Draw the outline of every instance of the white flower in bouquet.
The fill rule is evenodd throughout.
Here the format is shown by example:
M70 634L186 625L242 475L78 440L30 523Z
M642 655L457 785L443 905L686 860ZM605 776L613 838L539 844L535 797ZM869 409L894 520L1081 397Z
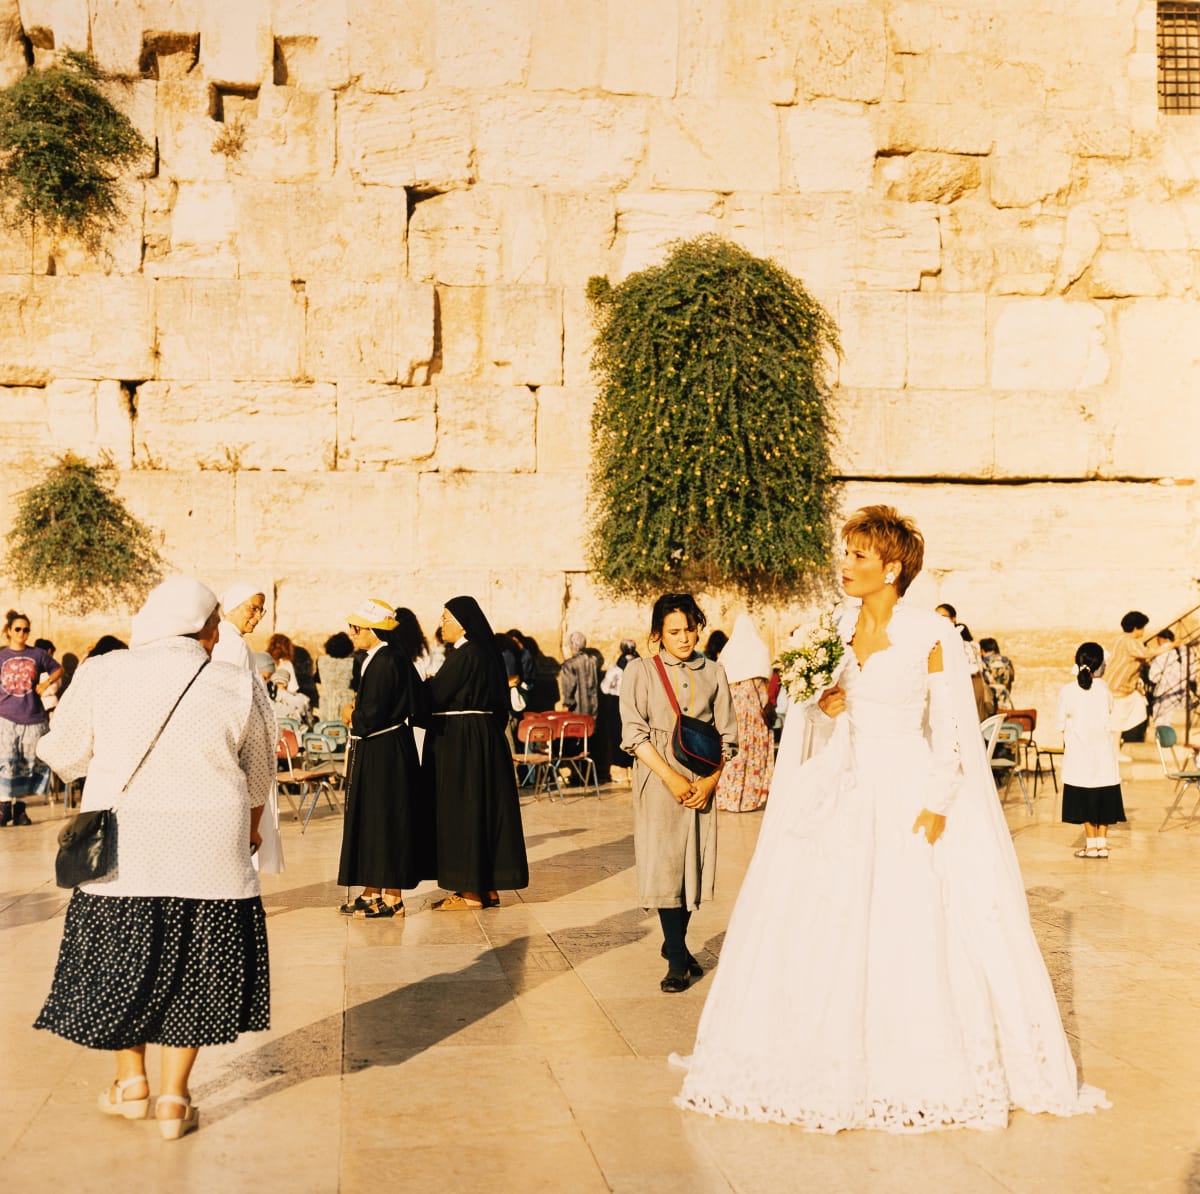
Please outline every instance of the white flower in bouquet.
M775 664L790 699L797 702L808 700L830 686L835 672L844 654L845 646L832 613L826 613L813 625L800 628L791 637L791 646L782 652Z

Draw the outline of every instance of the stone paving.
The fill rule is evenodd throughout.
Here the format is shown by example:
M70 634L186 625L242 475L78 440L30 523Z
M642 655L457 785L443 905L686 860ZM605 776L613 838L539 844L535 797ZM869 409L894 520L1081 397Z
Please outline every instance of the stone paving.
M35 827L0 831L0 1183L5 1194L153 1190L357 1194L376 1191L529 1192L911 1192L1200 1192L1200 1055L1195 1044L1200 1002L1195 901L1200 827L1156 831L1171 790L1165 781L1136 778L1125 786L1131 824L1114 832L1108 863L1074 860L1075 829L1058 823L1054 794L1043 784L1031 818L1018 798L1007 806L1036 924L1082 1072L1114 1100L1112 1110L1069 1120L1015 1114L1006 1133L953 1132L903 1138L861 1132L825 1138L778 1126L716 1121L679 1111L670 1103L681 1079L665 1057L690 1045L710 980L679 996L663 996L656 921L635 907L629 790L605 788L603 796L527 803L524 812L533 881L525 892L503 894L502 908L478 913L431 913L432 884L407 896L408 917L373 925L336 914L342 891L332 882L340 836L340 818L320 811L305 834L290 820L283 828L289 870L264 882L272 953L273 1029L202 1053L192 1081L202 1127L180 1143L163 1143L151 1124L109 1119L92 1110L96 1093L110 1078L110 1060L29 1028L49 985L67 897L50 881L58 808L34 808ZM702 962L711 967L762 818L722 814L718 899L695 916L692 936Z

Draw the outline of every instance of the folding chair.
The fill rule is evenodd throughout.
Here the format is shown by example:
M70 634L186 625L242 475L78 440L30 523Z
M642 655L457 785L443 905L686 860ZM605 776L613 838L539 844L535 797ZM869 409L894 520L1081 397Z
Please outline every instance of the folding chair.
M331 773L329 768L313 769L296 769L295 762L301 753L293 731L285 729L281 731L276 747L277 767L280 762L285 765L278 770L276 781L278 790L288 802L296 819L300 821L305 797L312 795L312 805L301 830L306 829L322 789L333 808L337 808L329 789L328 779Z
M517 738L523 747L523 751L512 755L519 789L532 780L534 784L534 798L538 797L549 777L561 797L561 785L554 767L554 727L549 721L533 716L528 716L517 724Z
M987 749L987 759L994 777L1002 775L1006 778L1000 792L1000 799L1003 804L1014 774L1016 774L1028 812L1032 815L1032 805L1022 772L1018 768L1016 759L995 758L996 747L1001 743L1011 744L1015 751L1021 745L1021 727L1007 721L1005 714L997 714L984 720L981 724L981 729Z
M1197 789L1197 801L1191 812L1184 820L1184 825L1189 825L1195 820L1200 807L1200 772L1194 760L1190 766L1182 766L1177 755L1178 741L1175 729L1168 725L1157 725L1155 729L1156 746L1165 777L1176 784L1173 801L1159 830L1164 830L1174 815L1184 794L1190 786Z
M558 724L559 748L554 764L556 770L563 765L568 766L586 788L590 777L597 798L599 798L598 773L595 763L589 752L589 740L595 730L595 718L589 715L571 714L560 717ZM573 754L566 754L568 742L575 744Z
M1008 709L1003 714L1006 721L1018 725L1021 730L1022 770L1027 773L1033 771L1033 796L1036 800L1038 783L1042 772L1042 756L1046 753L1052 781L1057 793L1057 779L1051 754L1040 747L1033 736L1037 725L1037 709L1024 709L1020 710ZM1029 767L1028 756L1031 751L1034 755L1034 768Z

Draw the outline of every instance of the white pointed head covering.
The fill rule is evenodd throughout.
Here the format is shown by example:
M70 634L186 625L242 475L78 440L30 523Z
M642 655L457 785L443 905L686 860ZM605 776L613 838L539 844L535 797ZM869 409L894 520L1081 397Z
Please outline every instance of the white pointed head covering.
M720 656L720 664L724 669L730 684L749 679L770 677L772 670L771 654L748 614L740 614L735 621L733 631Z
M348 625L386 631L396 629L398 624L394 616L394 607L379 598L368 598L359 604L347 619Z
M202 629L217 606L217 597L207 586L189 577L173 576L163 581L150 592L142 607L132 620L130 646L136 647L170 637L193 634Z
M252 597L261 593L265 594L264 590L255 587L251 584L243 581L238 581L230 585L221 595L220 603L223 614L227 617L230 613Z

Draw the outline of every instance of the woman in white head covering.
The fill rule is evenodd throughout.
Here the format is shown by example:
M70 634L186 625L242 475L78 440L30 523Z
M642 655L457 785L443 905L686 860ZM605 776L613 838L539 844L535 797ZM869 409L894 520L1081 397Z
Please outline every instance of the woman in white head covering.
M274 776L274 724L266 692L247 670L209 662L218 631L217 598L204 584L176 576L157 586L133 620L131 648L86 660L59 703L52 730L38 743L40 756L65 780L86 776L81 810L115 809L119 827L116 872L73 890L53 984L36 1024L78 1044L115 1052L116 1081L98 1097L100 1112L129 1119L144 1118L151 1103L144 1051L149 1043L162 1046L157 1116L163 1138L175 1140L198 1125L198 1111L191 1105L188 1081L199 1048L269 1027L269 981L265 921L252 854L259 844L259 819Z
M765 805L773 773L772 736L768 718L770 711L768 692L772 666L771 654L748 614L740 614L735 621L733 632L721 653L720 662L728 679L738 724L739 749L737 755L726 763L715 793L716 806L724 811L743 812L758 809Z
M219 641L213 652L213 660L238 665L252 671L251 653L244 639L244 635L251 634L263 617L265 606L265 593L255 590L253 584L238 581L229 586L221 596L220 603L223 615L220 625Z

